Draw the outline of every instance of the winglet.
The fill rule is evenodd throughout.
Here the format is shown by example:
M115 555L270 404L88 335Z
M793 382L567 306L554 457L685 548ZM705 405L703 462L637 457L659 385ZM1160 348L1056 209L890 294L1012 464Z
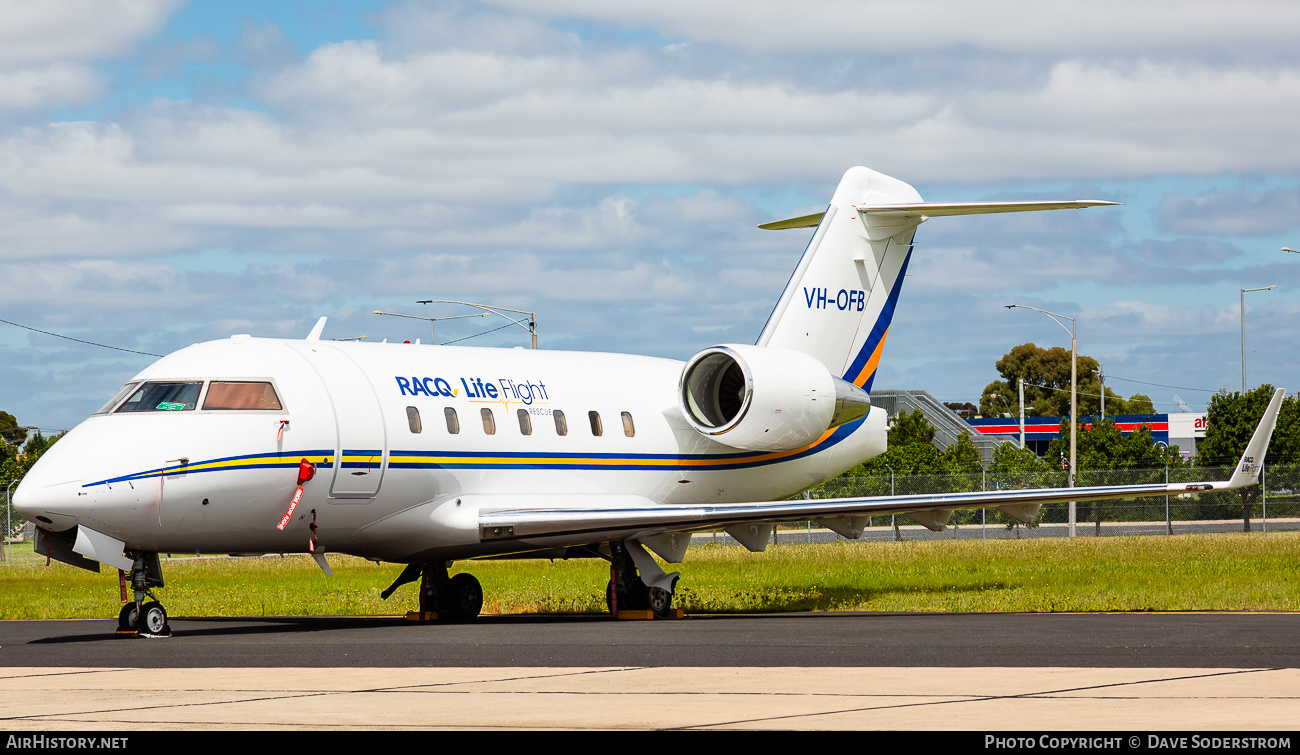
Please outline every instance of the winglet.
M1244 452L1228 484L1229 489L1244 487L1258 482L1268 444L1275 427L1285 393L1284 389L1279 388L1275 392Z

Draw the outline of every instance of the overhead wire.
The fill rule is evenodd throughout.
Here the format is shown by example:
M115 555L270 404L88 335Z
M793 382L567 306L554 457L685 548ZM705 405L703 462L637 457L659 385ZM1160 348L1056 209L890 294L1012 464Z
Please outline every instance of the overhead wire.
M440 345L448 345L480 336L503 329L516 323L512 322L509 322L496 328L449 341L445 342Z
M1064 393L1069 392L1069 389L1055 387L1036 384L1026 381L1025 385L1031 385L1041 389ZM1076 390L1077 395L1095 398L1101 398L1101 393L1095 394ZM1153 399L1152 404L1174 404L1177 402L1167 401L1154 401ZM1186 390L1200 390L1198 389L1183 389ZM1129 381L1132 382L1141 382L1139 381ZM1166 387L1173 387L1171 386L1163 386Z
M0 322L29 330L51 336L89 345L159 358L163 355L161 355L128 349L99 343L46 331L11 321L0 319Z

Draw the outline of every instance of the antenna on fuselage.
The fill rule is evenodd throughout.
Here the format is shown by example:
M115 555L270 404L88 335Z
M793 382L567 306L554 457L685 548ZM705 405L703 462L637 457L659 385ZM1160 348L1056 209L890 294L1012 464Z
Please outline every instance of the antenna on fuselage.
M305 339L307 341L319 341L328 317L322 316L317 322Z

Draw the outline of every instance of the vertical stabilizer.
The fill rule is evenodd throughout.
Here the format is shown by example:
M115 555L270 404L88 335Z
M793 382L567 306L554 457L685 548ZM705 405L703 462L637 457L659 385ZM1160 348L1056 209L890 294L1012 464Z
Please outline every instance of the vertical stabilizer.
M908 184L864 167L854 167L845 173L811 241L757 343L761 346L794 349L818 358L834 374L869 391L877 367L909 259L915 228L922 218L906 218L867 226L859 215L858 207L920 203L920 195Z

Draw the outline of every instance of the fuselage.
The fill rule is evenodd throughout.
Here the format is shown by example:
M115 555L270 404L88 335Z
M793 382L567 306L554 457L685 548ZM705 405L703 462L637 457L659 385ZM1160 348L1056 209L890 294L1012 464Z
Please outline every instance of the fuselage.
M616 354L233 337L188 347L160 360L136 376L119 398L69 432L34 467L15 494L17 510L54 532L80 525L122 540L131 549L165 552L301 552L307 550L310 523L316 521L322 549L393 561L440 556L462 558L499 553L501 547L479 542L474 511L548 499L567 506L608 505L611 496L662 505L778 500L825 480L885 449L885 416L876 408L866 418L831 430L810 446L779 452L741 451L703 436L684 419L677 398L681 361ZM317 467L288 526L278 529L296 489L297 469L304 458ZM145 386L163 384L171 393L166 401L130 404ZM271 402L220 398L253 386L270 386Z

